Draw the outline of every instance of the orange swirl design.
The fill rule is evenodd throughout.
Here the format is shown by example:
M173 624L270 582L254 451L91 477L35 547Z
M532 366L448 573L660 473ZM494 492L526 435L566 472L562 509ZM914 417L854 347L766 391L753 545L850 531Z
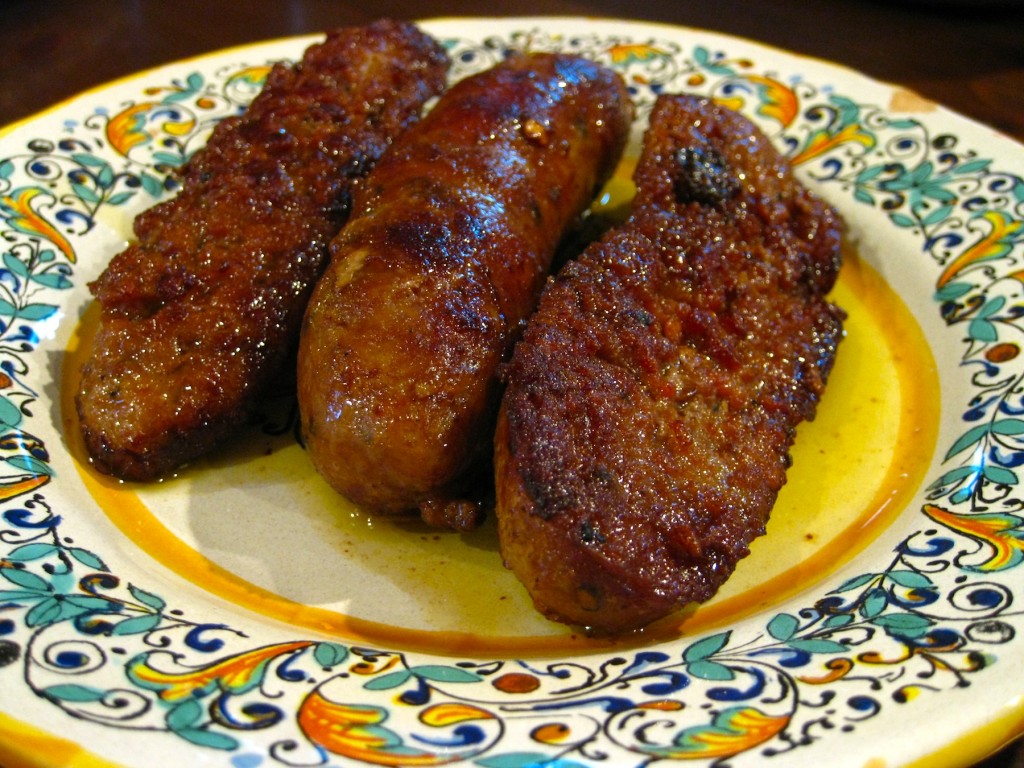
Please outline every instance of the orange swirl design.
M314 643L307 641L297 641L258 648L206 666L182 672L164 672L150 665L150 653L143 654L130 661L127 667L128 675L134 682L147 689L157 691L160 699L166 702L176 702L216 688L234 694L242 693L258 685L268 664L276 658L308 647Z
M789 127L796 119L799 114L799 98L794 90L776 79L752 74L744 77L744 80L756 86L760 104L757 108L756 112L779 123L783 127ZM739 111L745 103L742 97L724 97L715 99L718 103L727 108Z
M618 44L610 47L608 51L612 64L616 66L625 66L635 63L645 63L668 55L664 50L648 44L635 43L631 44Z
M152 142L152 136L146 126L153 115L159 111L168 109L168 105L158 102L143 102L128 107L109 119L106 128L106 136L112 148L126 158L135 147ZM158 132L173 136L184 136L195 129L196 123L193 118L181 120L167 119L160 123Z
M808 162L821 156L846 143L857 143L869 149L873 147L876 140L873 134L865 130L857 123L849 123L837 131L821 130L813 132L802 149L790 159L795 166Z
M972 570L983 572L995 572L1009 569L1018 566L1024 558L1024 520L1017 516L1003 513L988 513L969 515L961 515L934 505L929 504L924 506L923 510L930 518L947 527L963 534L990 547L993 554L980 565L973 566Z
M1010 252L1016 242L1024 236L1024 222L1014 219L1002 211L989 210L977 217L986 221L991 226L988 233L948 263L937 281L937 287L941 288L964 270L977 264L1005 258ZM1024 272L1015 272L1010 276L1024 282Z
M787 715L769 715L753 707L731 707L718 714L710 725L703 725L685 729L676 737L674 746L649 750L662 758L682 760L705 760L711 758L727 758L751 749L772 739L786 727L790 719Z
M0 215L14 229L24 234L40 237L50 242L59 249L69 262L74 263L78 260L71 244L49 221L32 206L37 198L53 200L52 195L38 187L22 187L0 197Z
M298 713L298 724L305 736L316 745L333 754L375 765L398 767L435 766L461 761L470 756L465 752L446 751L438 753L408 746L398 734L383 726L389 715L389 710L377 706L339 703L329 700L317 690L304 699ZM429 707L420 714L420 722L432 727L443 727L470 721L495 719L494 714L467 703L445 703Z

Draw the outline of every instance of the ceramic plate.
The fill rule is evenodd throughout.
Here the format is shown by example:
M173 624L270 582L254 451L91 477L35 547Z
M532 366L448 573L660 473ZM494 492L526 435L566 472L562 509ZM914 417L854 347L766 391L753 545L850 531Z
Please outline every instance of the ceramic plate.
M792 160L802 179L841 210L848 224L848 255L835 299L849 311L848 333L818 417L799 432L793 465L768 531L715 600L635 636L611 641L544 621L500 562L493 525L463 536L369 518L324 487L294 439L294 402L286 390L271 398L250 431L220 453L152 486L119 484L95 475L83 461L69 396L95 320L86 285L127 241L133 216L175 190L167 172L200 147L216 121L245 107L275 60L297 58L315 36L229 50L153 70L81 96L1 134L0 153L0 761L9 764L268 766L470 765L486 767L640 765L686 760L703 766L967 765L1018 732L1024 719L1024 621L1017 601L1024 592L1024 355L1024 147L908 93L837 67L743 41L686 28L576 19L479 19L424 23L451 51L454 79L489 66L511 49L562 50L593 57L623 74L639 107L632 156L652 102L662 92L689 91L715 98L751 117ZM613 179L598 206L613 207L628 196L627 175Z

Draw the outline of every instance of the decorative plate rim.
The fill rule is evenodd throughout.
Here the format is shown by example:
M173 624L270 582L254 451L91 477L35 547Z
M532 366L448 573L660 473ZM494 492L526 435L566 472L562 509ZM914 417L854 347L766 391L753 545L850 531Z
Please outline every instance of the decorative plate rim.
M893 529L889 562L866 572L869 548L810 603L804 592L732 628L650 647L591 652L568 659L465 658L394 649L367 649L331 638L290 637L286 628L183 591L187 613L147 587L145 568L118 542L78 521L54 478L75 473L53 424L60 425L43 355L61 352L72 322L58 298L74 287L79 246L88 251L105 212L168 193L167 167L190 151L186 138L200 135L203 109L235 110L259 85L255 70L214 73L233 55L258 69L285 50L294 55L319 35L304 35L233 47L146 70L102 85L0 130L0 321L0 411L3 477L0 488L0 673L7 682L0 687L0 735L24 737L37 729L89 749L114 732L134 747L95 746L111 759L135 763L131 750L151 745L224 765L437 763L452 760L493 768L538 764L572 766L702 759L708 764L741 766L770 758L809 766L840 743L855 765L880 754L897 763L926 759L939 766L979 758L1024 728L1021 690L998 671L1022 657L1021 615L1012 602L1024 569L1024 520L1016 470L1024 461L1022 367L1015 338L1024 249L1024 147L991 129L935 104L914 103L904 112L883 101L908 92L832 63L726 34L660 23L554 17L429 18L423 28L451 42L456 77L521 44L588 52L621 71L645 105L660 89L685 85L749 112L785 149L812 185L901 244L894 276L928 282L932 297L914 296L915 312L943 363L971 371L943 377L944 394L943 426L935 477ZM899 707L943 735L925 747L910 743L885 717ZM978 707L975 692L982 683L999 708ZM914 705L937 695L958 706L931 708ZM154 147L173 121L179 142ZM172 107L181 113L161 125L146 121ZM919 250L927 269L902 254ZM12 758L31 763L34 755L14 750ZM239 629L211 618L229 614Z

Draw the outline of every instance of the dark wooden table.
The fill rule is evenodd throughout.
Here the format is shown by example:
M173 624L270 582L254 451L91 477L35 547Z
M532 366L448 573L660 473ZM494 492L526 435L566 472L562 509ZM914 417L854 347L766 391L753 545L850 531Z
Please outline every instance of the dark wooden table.
M202 3L149 0L0 0L0 126L19 120L83 90L136 71L221 48L278 37L317 32L330 27L365 22L382 15L408 19L466 15L560 15L631 18L679 24L733 34L847 65L875 78L901 84L1024 142L1024 0L756 0L643 0L501 0L494 12L478 0L380 0L371 3L342 0L206 0ZM983 763L984 768L1024 767L1024 752L1013 744Z
M190 3L143 0L0 0L0 125L22 118L80 91L131 72L224 47L366 21L385 15L402 18L482 14L490 6L502 9L493 15L572 15L625 17L687 25L743 36L797 52L845 64L878 79L899 83L1024 141L1024 0L791 0L643 0L507 0L489 5L473 0L380 0L372 3L341 0L214 0Z

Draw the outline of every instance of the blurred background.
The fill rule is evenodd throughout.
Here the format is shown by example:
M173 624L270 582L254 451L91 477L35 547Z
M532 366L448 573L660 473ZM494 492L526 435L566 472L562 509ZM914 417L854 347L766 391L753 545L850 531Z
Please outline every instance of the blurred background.
M0 125L20 119L62 99L125 74L216 49L271 38L316 32L334 26L362 23L383 15L406 19L466 15L557 15L617 17L664 22L729 33L850 66L875 78L900 83L1024 141L1024 0L739 0L502 0L493 12L478 0L381 0L361 3L338 0L181 0L1 0L0 11Z

